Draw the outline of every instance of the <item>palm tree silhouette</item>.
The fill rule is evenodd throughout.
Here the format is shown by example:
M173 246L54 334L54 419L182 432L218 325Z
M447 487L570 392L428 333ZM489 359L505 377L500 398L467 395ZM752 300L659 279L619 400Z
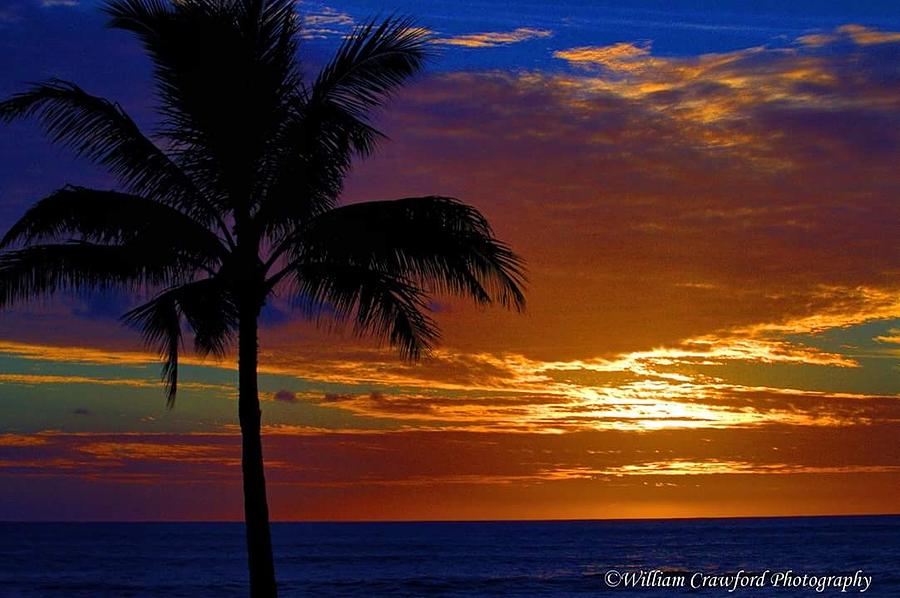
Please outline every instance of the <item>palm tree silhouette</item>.
M427 303L432 292L449 293L521 310L524 306L522 261L504 244L495 238L486 219L475 209L449 197L431 196L337 206L343 180L355 156L368 156L382 136L368 118L395 89L420 70L428 54L427 35L407 20L393 18L357 28L313 81L303 83L296 58L300 27L293 0L110 0L104 7L112 27L135 33L152 60L160 126L155 142L143 134L120 106L58 79L38 84L0 104L0 120L31 116L40 120L51 139L106 167L118 182L118 191L66 186L34 204L0 241L0 306L60 291L118 289L153 298L123 316L161 356L169 406L175 400L183 329L191 331L198 354L225 357L236 340L239 372L239 411L247 546L252 596L276 596L260 431L261 415L257 386L258 318L267 299L276 291L290 292L305 315L353 322L354 331L384 339L410 359L417 359L433 345L438 334Z

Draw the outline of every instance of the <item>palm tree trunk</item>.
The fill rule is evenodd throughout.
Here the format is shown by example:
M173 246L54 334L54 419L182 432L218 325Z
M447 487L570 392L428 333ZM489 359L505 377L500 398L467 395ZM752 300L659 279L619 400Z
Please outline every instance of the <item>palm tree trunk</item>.
M245 522L251 593L251 598L271 598L277 596L269 521L260 430L261 420L257 380L257 363L258 355L257 330L258 306L247 303L239 309L239 416L242 438L242 462Z

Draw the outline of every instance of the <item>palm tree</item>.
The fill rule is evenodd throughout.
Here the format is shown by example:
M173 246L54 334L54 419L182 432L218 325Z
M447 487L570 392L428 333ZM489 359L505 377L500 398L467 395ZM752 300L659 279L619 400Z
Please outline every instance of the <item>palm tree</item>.
M258 320L262 307L274 292L290 293L305 316L352 322L355 331L385 340L410 360L428 352L438 336L427 306L431 293L447 293L517 309L524 308L522 261L496 237L479 211L452 198L434 196L338 205L343 180L355 156L368 156L383 135L371 125L370 114L421 68L428 54L427 36L407 20L394 18L356 28L314 80L303 82L296 58L299 28L293 0L110 0L104 7L112 27L135 33L152 61L160 126L152 142L118 104L91 95L72 83L50 79L0 103L0 120L35 116L52 140L105 167L118 180L116 191L67 186L36 202L0 241L0 306L60 291L123 290L150 300L122 316L161 355L169 407L175 399L183 333L192 334L197 353L225 357L237 343L244 505L252 596L276 596L261 442L261 414L257 388Z

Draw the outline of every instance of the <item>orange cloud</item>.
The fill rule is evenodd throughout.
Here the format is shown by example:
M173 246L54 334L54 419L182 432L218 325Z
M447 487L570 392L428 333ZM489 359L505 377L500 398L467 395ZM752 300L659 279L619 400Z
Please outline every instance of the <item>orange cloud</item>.
M649 42L638 44L626 42L622 42L611 45L605 46L584 46L554 52L554 57L564 60L575 66L583 67L600 66L615 72L635 72L663 64L662 60L650 57L651 46Z
M843 40L847 40L859 45L869 45L900 42L900 32L882 31L856 24L849 24L840 27L831 33L822 33L808 34L797 38L797 42L805 46L820 47L838 42Z
M5 447L20 447L37 446L46 444L47 440L39 436L34 435L12 434L0 434L0 446Z
M324 5L321 9L304 12L301 18L302 22L301 36L305 39L319 39L347 35L351 29L356 23L350 15Z
M522 27L508 32L487 32L462 35L446 38L434 38L433 43L443 45L458 46L472 48L487 48L518 43L535 39L551 37L554 33L548 30Z
M658 67L617 79L589 72L564 75L452 74L433 79L412 90L384 126L396 138L379 159L357 171L350 196L362 198L437 188L476 203L497 223L498 231L527 257L531 269L530 312L527 318L482 313L452 302L444 323L447 345L457 353L519 354L542 362L613 357L711 336L758 342L780 334L810 332L900 316L897 258L891 231L900 214L890 190L897 178L893 165L900 156L899 96L891 66L862 46L861 56L761 48L691 59L661 59ZM405 173L389 182L377 176L386 170ZM640 60L642 51L624 48L617 52ZM480 110L469 109L474 89Z
M677 516L847 512L841 505L854 504L853 512L891 512L897 509L898 459L895 424L830 430L781 427L762 429L690 431L674 430L638 434L622 431L589 432L554 435L448 432L276 434L266 437L272 510L276 519L406 519L463 518L466 513L482 518ZM47 484L66 490L68 512L113 519L125 513L181 519L198 512L221 519L240 519L239 441L234 435L43 434L39 445L2 448L0 474L9 491L8 516L42 518L59 514L58 506L29 502L27 489ZM163 495L169 499L162 510L159 503Z
M890 330L888 335L875 337L874 341L875 340L882 343L896 344L900 344L900 329L895 328Z

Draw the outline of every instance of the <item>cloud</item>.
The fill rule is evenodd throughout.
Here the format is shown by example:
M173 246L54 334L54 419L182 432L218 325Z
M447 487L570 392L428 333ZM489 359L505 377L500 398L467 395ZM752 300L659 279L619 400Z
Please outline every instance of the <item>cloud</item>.
M878 133L886 123L867 122L878 115L851 108L865 102L892 101L887 97L874 97L874 93L891 94L891 79L879 80L876 71L883 75L892 68L885 48L900 41L900 35L846 26L815 44L805 44L798 48L749 48L732 52L685 57L652 56L650 44L621 43L610 46L574 48L555 52L555 56L583 70L595 70L597 75L572 79L571 83L586 93L608 93L631 100L644 100L646 104L668 112L674 117L700 123L717 123L730 118L739 119L754 118L753 110L766 110L784 121L777 123L776 130L785 126L788 119L794 119L790 126L805 126L799 118L808 117L809 134L829 130L853 117L857 130L847 127L842 136L855 135L866 143L894 143ZM856 51L836 50L830 47L843 39L858 47ZM867 84L865 96L852 98L853 87ZM744 144L752 140L739 136L730 141L731 145ZM722 135L711 135L706 142L723 143ZM857 59L863 62L863 71L858 70Z
M850 36L856 44L865 45L893 43L900 42L900 32L883 31L859 25L849 24L838 29L839 32Z
M40 436L36 435L2 433L4 434L0 434L0 447L17 447L38 446L46 444L47 440Z
M351 197L380 197L437 190L474 202L496 223L498 232L530 262L529 317L523 318L492 312L489 316L452 301L453 317L441 320L447 345L461 351L521 354L540 361L610 357L712 335L757 337L854 325L871 320L900 317L892 225L900 215L890 190L897 181L894 165L900 155L900 92L897 66L878 44L847 51L754 48L696 58L654 58L654 66L612 77L607 72L447 74L410 89L384 123L394 140L377 159L358 168L349 188ZM401 173L388 182L378 175L386 171ZM632 49L619 53L647 58Z
M472 48L488 48L513 44L538 39L551 37L554 33L549 30L523 27L507 32L487 32L462 35L445 38L437 38L432 41L437 44Z
M841 466L809 467L780 463L760 465L742 461L723 461L714 459L700 462L679 460L656 462L595 470L587 468L561 469L549 472L558 479L589 478L612 476L616 477L638 475L661 476L677 476L746 474L779 475L862 473L900 473L900 465L885 465L854 467Z
M71 414L78 416L89 416L93 415L93 412L86 408L80 407L73 410Z
M297 394L291 391L287 390L279 390L273 394L273 400L280 402L290 403L294 403L299 400Z
M308 26L337 25L352 26L355 22L353 18L347 13L338 11L330 7L325 6L320 11L307 13L302 16L303 24Z
M310 8L305 3L300 7L302 25L301 36L305 39L322 39L330 37L347 35L356 23L353 17L345 12L339 11L329 6L321 6L317 8Z
M796 513L843 512L840 507L851 501L861 513L896 511L897 460L896 424L870 427L850 427L826 430L785 426L767 429L707 430L700 437L693 431L673 430L639 434L617 431L541 435L458 432L271 434L266 436L267 480L273 517L280 519L402 519L465 518L466 513L496 518L561 517L697 516L711 513L737 515L784 513L785 507ZM0 476L8 489L5 513L15 519L60 519L59 502L34 500L35 490L51 485L67 494L66 517L121 519L198 518L235 519L240 517L240 434L118 434L48 432L21 437L9 444L0 435ZM165 510L158 509L161 496L169 497ZM423 492L438 499L422 501ZM662 505L678 505L673 512Z
M900 42L900 32L882 31L856 24L849 24L840 27L831 32L809 34L798 37L796 41L802 45L816 48L845 41L861 45L870 45Z
M554 57L564 60L575 66L594 66L599 65L615 71L626 71L647 68L654 64L660 64L657 60L650 58L651 43L646 42L641 45L625 42L605 46L587 46L568 49L553 52Z
M240 464L240 457L235 455L230 442L218 442L213 438L205 443L190 441L186 443L169 442L177 437L162 438L154 436L143 438L136 436L120 438L113 437L109 441L101 435L99 438L81 437L75 447L78 452L89 455L92 460L101 467L117 467L123 464L148 461L159 464L169 462L203 464L211 464L228 467L234 467Z
M57 6L71 7L78 6L79 4L78 0L41 0L42 6L45 7L59 7Z
M874 340L881 343L896 344L900 344L900 328L892 328L887 335L881 336L877 336Z

